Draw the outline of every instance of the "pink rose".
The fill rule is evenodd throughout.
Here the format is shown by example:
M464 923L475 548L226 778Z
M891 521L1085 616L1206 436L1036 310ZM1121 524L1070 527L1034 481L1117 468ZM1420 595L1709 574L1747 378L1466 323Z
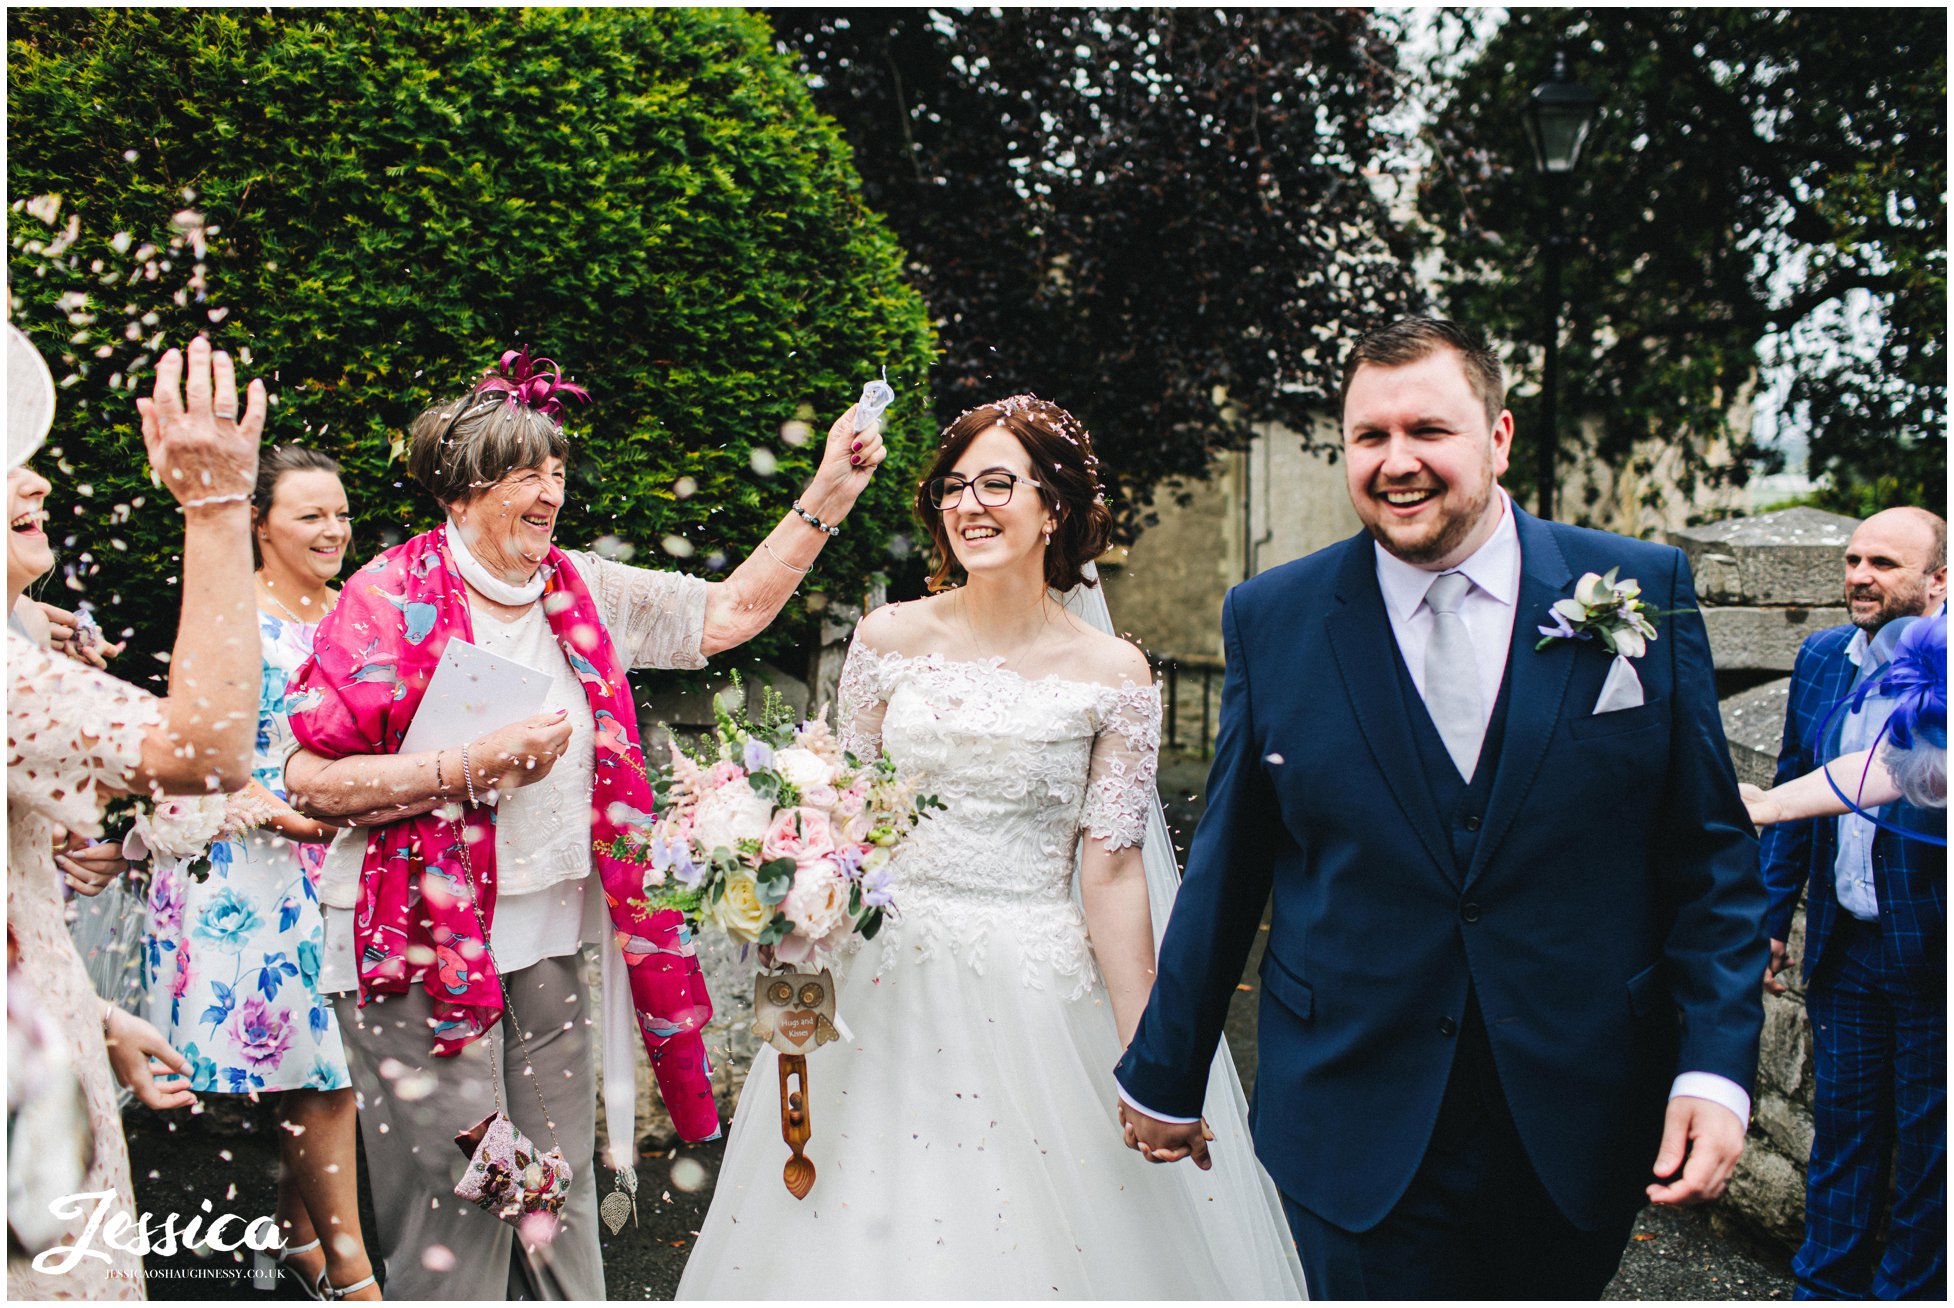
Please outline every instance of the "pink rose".
M723 760L715 764L707 776L705 784L710 789L716 789L725 785L732 781L744 778L747 774L739 765L729 760Z
M843 843L859 846L865 845L873 824L870 815L865 811L858 811L845 819L840 828L840 838Z
M865 781L859 780L841 793L835 806L836 815L843 818L851 818L863 812L867 801Z
M812 962L815 951L814 943L795 931L774 944L774 956L777 963L796 968L804 967Z
M833 786L823 785L804 790L802 794L802 804L806 807L828 812L834 810L841 795Z
M787 858L803 865L831 853L834 848L834 836L830 821L826 814L811 808L784 809L777 813L762 840L761 855L764 860Z
M846 930L850 921L847 911L849 885L832 863L823 858L802 864L781 907L794 927L795 933L814 943L824 942L829 936Z

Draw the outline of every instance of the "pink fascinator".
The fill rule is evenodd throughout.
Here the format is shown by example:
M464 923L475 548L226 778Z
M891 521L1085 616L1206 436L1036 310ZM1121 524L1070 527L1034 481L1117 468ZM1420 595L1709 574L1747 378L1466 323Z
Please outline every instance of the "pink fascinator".
M565 415L564 400L588 403L591 395L584 387L563 380L561 370L553 360L546 358L531 359L529 347L525 346L520 350L509 350L502 355L497 367L486 373L475 389L478 395L507 394L509 403L522 406L561 424Z

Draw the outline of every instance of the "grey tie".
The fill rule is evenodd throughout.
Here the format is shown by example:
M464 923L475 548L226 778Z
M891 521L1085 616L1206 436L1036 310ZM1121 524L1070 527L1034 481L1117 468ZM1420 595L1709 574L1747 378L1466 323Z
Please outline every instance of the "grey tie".
M1485 729L1479 674L1470 634L1458 610L1472 583L1464 574L1444 573L1432 582L1425 598L1435 617L1425 661L1424 698L1429 713L1451 757L1463 777L1470 783L1475 770Z

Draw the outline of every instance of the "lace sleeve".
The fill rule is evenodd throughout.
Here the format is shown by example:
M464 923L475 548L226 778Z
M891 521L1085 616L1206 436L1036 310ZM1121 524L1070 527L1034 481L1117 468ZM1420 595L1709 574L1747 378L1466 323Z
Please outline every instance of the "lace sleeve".
M837 716L842 750L864 761L878 757L882 751L881 733L888 691L884 668L886 659L865 643L858 632L852 642L839 679Z
M708 666L702 651L708 582L682 574L640 568L607 560L585 551L569 555L590 589L620 657L628 668L698 669Z
M161 703L155 696L115 677L46 650L10 632L8 639L8 802L44 816L86 837L99 835L104 789L124 791L140 762L145 733L162 721Z
M1129 684L1116 690L1108 688L1097 735L1091 752L1087 793L1081 821L1086 834L1101 841L1108 852L1143 845L1157 770L1162 713L1160 692L1156 685L1133 686Z

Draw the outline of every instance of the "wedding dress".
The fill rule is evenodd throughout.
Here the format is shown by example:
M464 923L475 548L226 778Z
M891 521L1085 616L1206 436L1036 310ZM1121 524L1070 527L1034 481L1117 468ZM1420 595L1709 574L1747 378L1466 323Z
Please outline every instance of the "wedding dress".
M1161 709L1156 687L1024 678L1000 665L877 652L857 638L844 667L840 695L844 747L862 758L885 750L907 780L948 805L919 827L893 863L899 916L849 962L839 984L839 1012L853 1034L808 1057L815 1187L804 1201L783 1187L776 1054L765 1048L750 1069L708 1215L677 1292L680 1299L1295 1299L1303 1278L1274 1188L1253 1158L1233 1069L1210 1078L1214 1168L1150 1163L1122 1145L1112 1067L1121 1053L1112 1010L1096 971L1073 886L1081 837L1118 849L1143 843L1158 807L1153 791Z

